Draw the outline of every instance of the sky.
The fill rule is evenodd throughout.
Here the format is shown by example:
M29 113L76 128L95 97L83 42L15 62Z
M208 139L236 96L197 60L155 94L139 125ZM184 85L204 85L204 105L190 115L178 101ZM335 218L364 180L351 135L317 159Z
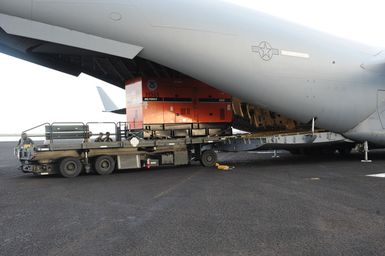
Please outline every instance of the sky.
M103 107L95 87L100 86L111 96L119 107L124 107L125 97L123 90L86 75L74 77L0 54L0 85L2 89L0 95L0 113L1 119L0 134L18 134L22 131L34 126L47 122L91 122L95 121L112 122L124 121L125 117L108 113L103 113ZM382 0L349 0L289 0L226 0L304 25L342 37L385 49L385 31L383 27L385 23L385 16L383 12L385 4Z
M125 99L124 90L116 87L94 78L83 74L78 77L68 75L4 55L0 55L0 85L2 89L0 96L0 110L1 118L0 134L19 134L20 132L44 123L61 122L112 122L125 121L124 115L119 115L103 112L104 108L96 88L98 86L103 88L116 103L120 107L124 107L125 103Z

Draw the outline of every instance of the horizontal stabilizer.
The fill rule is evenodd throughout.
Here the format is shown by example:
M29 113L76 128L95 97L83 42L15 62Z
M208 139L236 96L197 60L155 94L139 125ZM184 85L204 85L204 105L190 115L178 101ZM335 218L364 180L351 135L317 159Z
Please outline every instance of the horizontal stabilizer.
M103 104L105 109L104 112L109 112L119 114L126 114L126 109L119 109L112 100L101 87L97 87L98 92Z
M381 52L373 57L373 58L362 64L362 68L369 71L379 73L381 73L385 75L385 51L383 51Z
M0 27L9 34L60 44L88 50L112 55L130 59L132 59L140 53L144 49L142 47L108 39L60 27L12 16L0 14Z

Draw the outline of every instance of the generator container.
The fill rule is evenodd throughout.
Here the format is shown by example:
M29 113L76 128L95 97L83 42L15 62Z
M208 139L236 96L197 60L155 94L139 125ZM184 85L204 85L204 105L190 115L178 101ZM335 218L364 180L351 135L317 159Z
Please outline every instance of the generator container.
M137 130L143 130L147 136L160 137L209 136L211 130L217 133L228 132L233 120L233 113L232 109L231 96L199 81L189 78L175 79L153 78L140 77L126 82L127 107L127 122L130 129Z

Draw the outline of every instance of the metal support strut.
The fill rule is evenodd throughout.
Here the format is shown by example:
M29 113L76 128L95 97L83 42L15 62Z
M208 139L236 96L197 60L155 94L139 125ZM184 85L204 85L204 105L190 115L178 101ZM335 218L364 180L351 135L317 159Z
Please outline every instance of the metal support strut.
M315 126L316 118L313 118L312 121L312 135L314 135L315 131Z
M365 163L371 163L372 161L373 160L369 160L368 154L369 152L369 148L368 141L365 141L364 143L364 147L365 159L360 162Z
M85 173L89 174L91 172L91 168L88 156L88 151L85 151L84 154L84 163Z

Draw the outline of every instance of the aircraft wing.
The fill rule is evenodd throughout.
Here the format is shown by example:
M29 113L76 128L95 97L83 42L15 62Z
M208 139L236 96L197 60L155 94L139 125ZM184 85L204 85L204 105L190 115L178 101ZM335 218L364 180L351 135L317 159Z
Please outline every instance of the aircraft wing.
M143 47L138 46L112 40L63 28L42 23L17 17L1 14L0 15L0 23L3 29L9 34L60 44L103 53L130 59L132 59L138 55L143 49Z
M74 31L37 22L6 15L0 13L0 52L29 62L72 75L78 76L82 73L89 75L119 87L124 88L127 80L140 76L158 77L162 76L171 77L178 77L182 75L175 71L150 61L141 58L136 55L144 48L138 46L132 45Z

